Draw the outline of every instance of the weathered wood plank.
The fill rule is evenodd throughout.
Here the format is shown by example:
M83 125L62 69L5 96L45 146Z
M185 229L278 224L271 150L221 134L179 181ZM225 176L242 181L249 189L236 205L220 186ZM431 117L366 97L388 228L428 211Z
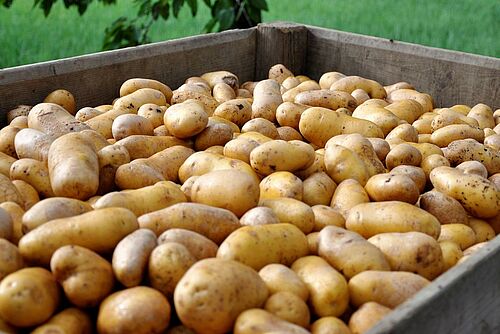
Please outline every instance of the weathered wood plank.
M147 45L48 62L0 70L0 124L5 124L5 112L19 104L35 104L41 102L46 95L55 89L64 88L75 94L78 108L108 103L118 96L119 88L122 82L133 77L153 78L170 85L172 89L178 87L189 76L199 75L205 72L224 69L234 72L242 81L253 80L255 66L256 28L245 30L235 30L222 33L198 36Z
M305 26L286 22L277 22L268 24L259 24L257 28L258 33L257 38L256 59L255 80L267 79L269 68L274 65L280 63L284 65L297 75L304 72L306 68L306 60L307 30Z
M401 305L378 323L368 334L390 334L401 333L410 334L433 333L479 334L500 333L500 237L499 235L465 262L449 270L405 303Z
M384 39L313 27L308 26L307 65L306 73L314 78L318 79L322 73L329 71L337 71L350 75L358 75L373 79L387 85L400 81L406 81L416 86L418 90L429 93L434 97L437 106L450 106L456 104L463 104L474 105L478 103L486 103L495 109L500 107L500 59L428 47Z

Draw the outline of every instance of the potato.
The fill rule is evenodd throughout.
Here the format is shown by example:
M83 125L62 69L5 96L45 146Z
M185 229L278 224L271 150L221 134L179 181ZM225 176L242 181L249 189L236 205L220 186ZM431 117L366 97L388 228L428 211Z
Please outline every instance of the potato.
M150 254L148 268L148 274L151 286L163 294L168 297L172 297L177 284L182 277L186 272L197 260L195 256L189 252L189 251L183 244L168 241L157 246Z
M325 316L338 316L344 313L347 308L349 301L347 282L344 277L319 256L307 256L301 258L294 262L291 268L298 275L308 288L310 295L309 302L315 315L322 317Z
M283 94L287 91L299 85L301 82L299 79L293 76L289 76L285 78L281 84L280 92Z
M236 93L234 89L230 86L223 82L218 82L220 83L214 84L212 92L213 96L217 102L222 103L236 98Z
M204 109L203 105L198 101L190 99L178 104L170 106L164 114L164 122L169 132L176 137L181 138L187 138L199 134L208 125L208 116Z
M16 203L11 201L10 201L0 203L0 209L4 210L10 217L10 222L12 222L12 225L9 224L9 221L7 221L7 226L5 226L6 230L11 228L11 231L9 241L16 245L18 244L19 240L23 235L22 224L22 218L25 212L20 205ZM9 233L7 230L7 236Z
M423 108L421 104L414 100L408 99L403 99L405 100L400 100L392 103L384 107L390 111L399 118L411 124L417 120L424 112Z
M53 103L58 105L62 107L69 113L73 115L76 113L76 104L74 96L68 91L64 89L59 89L54 91L47 95L43 101L45 103Z
M121 115L134 113L134 110L122 109L111 109L84 122L87 126L94 130L103 136L104 138L109 139L113 138L112 131L112 125L114 121L117 117Z
M433 169L430 175L431 182L436 189L458 200L466 210L474 216L480 218L490 218L496 216L500 211L500 193L496 187L489 181L480 176L473 174L466 174L458 169L443 166Z
M125 114L117 117L114 121L112 127L112 132L114 140L119 140L127 137L131 135L148 135L152 136L154 128L151 122L147 118L134 114Z
M309 141L320 147L324 147L326 143L330 138L340 134L360 133L366 137L372 137L383 138L383 131L376 125L370 121L359 119L337 112L333 112L329 109L313 107L308 109L303 112L300 118L299 127L301 134Z
M286 292L293 293L304 301L307 301L309 296L309 291L307 287L295 272L283 264L273 263L265 266L259 271L259 275L265 283L268 289L270 294L273 294L281 292Z
M484 145L487 147L492 148L498 150L500 150L500 134L497 134L492 130L494 132L487 136L485 135Z
M401 139L407 142L418 142L418 133L414 127L412 125L408 124L400 124L391 130L387 135L385 139L389 141L393 139Z
M17 271L24 267L24 262L22 257L19 252L17 247L4 238L0 238L0 282L7 276L12 273Z
M234 74L228 71L215 71L213 72L208 72L201 75L201 78L207 82L210 88L212 88L218 83L222 82L230 86L234 89L237 89L239 86L239 82L238 77Z
M365 271L353 277L349 282L349 294L353 305L358 307L367 302L376 302L389 308L394 308L408 299L421 289L428 285L430 281L419 275L409 272L387 271Z
M450 167L450 163L447 158L439 154L431 154L423 159L421 163L421 167L426 175L426 179L430 181L430 174L433 169L441 166L445 166Z
M272 122L276 121L276 109L283 101L280 90L280 85L276 80L270 79L266 79L268 80L263 80L257 83L254 89L253 93L252 114L252 118L263 118Z
M329 206L325 205L316 205L312 207L315 218L313 232L319 232L324 228L328 226L334 226L343 228L345 224L345 220L341 213L337 210Z
M295 324L305 328L309 328L310 316L308 306L301 298L292 292L285 291L281 291L273 294L268 298L264 306L265 310L284 320Z
M0 238L10 241L11 241L14 233L14 223L12 218L9 212L1 207L0 212Z
M416 184L409 176L405 175L389 173L382 174L378 174L371 177L366 184L365 188L369 196L372 200L377 202L398 200L404 202L412 204L416 203L420 195L419 190Z
M245 310L263 305L268 296L267 287L258 274L251 268L236 261L215 258L201 260L192 266L180 280L174 292L174 301L177 314L183 324L201 334L205 333L209 334L225 333L231 330L238 315ZM238 294L238 298L233 297Z
M57 283L50 272L46 269L35 267L21 269L5 277L0 283L0 316L10 324L17 327L29 327L41 324L50 318L58 306L60 297Z
M128 235L119 242L113 252L112 263L113 272L117 280L126 287L128 288L136 286L140 284L142 280L147 267L150 254L157 245L157 237L153 232L147 229L141 228Z
M326 168L324 162L324 149L320 149L315 151L315 157L313 163L308 167L304 169L295 172L295 174L303 180L315 173L320 172L326 172Z
M86 248L74 245L67 245L58 249L53 254L50 261L50 267L55 279L62 285L65 295L72 304L83 308L97 306L112 290L114 283L113 271L110 263L106 260L94 252Z
M306 235L308 244L309 254L310 255L318 255L319 241L319 232L312 232Z
M359 105L365 102L370 99L370 97L367 93L367 92L362 89L359 88L352 91L351 94L355 99L358 105Z
M13 180L12 182L18 191L21 196L23 200L23 209L26 210L30 209L33 205L40 201L40 199L37 190L32 186L28 183L22 180Z
M280 139L287 141L295 140L299 140L303 141L304 140L301 134L295 129L291 127L286 126L277 128L278 134L279 132Z
M260 201L259 205L266 207L271 208L278 218L281 223L288 223L296 226L305 234L311 232L314 226L314 214L310 206L298 200L290 198L276 198L274 199L265 199Z
M133 78L127 80L123 82L120 88L120 97L128 95L142 88L151 88L162 92L165 97L167 102L169 102L172 96L172 90L166 85L156 80L151 79L139 78Z
M303 192L303 186L302 182L298 177L291 173L286 171L279 171L271 174L265 177L260 183L260 200L271 198L278 198L283 197L294 198L298 200L302 200Z
M56 219L76 216L93 210L92 206L85 202L76 199L61 197L54 197L45 199L37 203L23 215L22 221L24 234L47 222Z
M30 109L31 111L32 106L28 105L19 105L12 109L7 112L7 123L10 124L15 118L23 116L28 116Z
M337 210L346 218L348 214L350 209L357 205L362 203L366 203L370 202L369 197L365 189L357 180L353 179L347 179L339 183L332 197L331 201L330 206Z
M248 99L244 98L238 98L236 99L232 99L228 101L221 103L214 111L213 115L221 117L230 121L237 125L239 127L241 127L252 118L252 104Z
M162 125L164 125L164 115L166 110L169 105L165 106L159 106L155 104L149 103L141 106L138 110L137 115L145 118L149 120L154 129Z
M463 253L460 246L455 242L448 240L439 242L443 257L443 271L446 271L452 267L463 257Z
M11 165L18 160L2 152L0 152L0 173L8 177L10 176L10 171Z
M364 104L359 106L353 111L352 116L353 117L370 121L377 125L383 132L384 136L388 136L389 133L400 124L401 120L395 115L383 107L375 105L368 104Z
M313 107L318 107L327 108L333 110L340 108L346 108L352 111L356 108L357 104L356 100L348 93L340 91L334 91L327 89L316 89L302 92L296 95L294 101L296 103L307 105Z
M9 125L0 129L0 152L1 152L14 158L18 158L15 147L15 138L21 130L20 128Z
M101 115L106 112L90 107L84 107L77 111L75 115L75 119L81 122L84 122L97 116Z
M203 105L204 110L209 117L213 114L214 110L219 104L213 97L210 90L205 87L195 84L190 83L188 84L184 84L174 91L171 101L172 105L181 103L191 99L197 101Z
M385 162L388 169L391 170L399 165L403 165L420 166L422 159L422 155L419 150L412 146L408 144L404 143L397 145L391 149L391 151L387 154Z
M168 181L162 181L150 186L138 189L113 192L107 194L98 199L94 205L95 209L118 207L126 208L133 212L136 216L162 209L174 204L187 201L180 188L175 183Z
M491 240L496 237L495 236L496 234L493 228L486 221L474 218L469 218L468 224L473 230L476 236L476 243L480 243L485 242Z
M121 239L138 228L137 220L134 214L128 209L114 207L91 211L77 216L66 218L62 218L50 221L29 232L20 239L19 244L19 250L22 256L29 262L36 264L40 264L47 265L53 253L60 247L71 244L85 247L93 251L100 253L110 253L115 247Z
M180 228L196 232L219 244L232 232L240 227L237 217L230 211L225 209L212 207L207 205L195 203L177 203L166 208L143 215L138 218L140 227L152 230L157 236L161 235L164 231L175 228Z
M304 105L292 102L284 102L278 106L276 110L276 119L278 123L282 126L288 126L293 128L297 130L299 129L299 123L301 115L305 110L309 108L309 106Z
M357 233L351 232L339 227L333 226L327 226L321 230L319 235L318 254L324 259L328 261L331 265L348 279L363 271L370 270L381 270L386 271L390 270L389 264L385 258L383 253L376 247L369 243Z
M454 141L469 138L481 142L484 140L484 132L478 127L473 127L469 125L465 124L453 124L444 127L433 132L431 136L431 142L436 145L440 147L445 147Z
M431 97L427 94L416 91L412 89L404 88L400 88L392 91L388 94L386 99L389 103L393 103L397 101L409 99L414 100L421 104L422 108L423 108L423 112L429 112L433 110L433 102Z
M233 170L216 170L203 175L196 179L191 190L191 200L196 203L204 204L227 209L231 211L240 217L247 211L257 205L259 197L259 185L253 177L243 171ZM229 184L227 180L233 180ZM245 188L245 192L240 191Z
M349 328L353 334L362 334L367 332L379 322L385 316L392 311L391 309L375 302L368 302L363 304L360 308L353 313L349 321Z
M439 242L446 241L452 241L459 245L463 251L477 243L476 235L473 229L467 225L461 224L446 224L441 227L441 233L438 240Z
M346 77L347 76L339 72L325 72L320 78L319 83L321 88L324 89L329 89L333 83L341 79Z
M77 120L66 110L62 107L56 104L50 103L41 103L34 106L30 111L28 118L28 126L33 129L41 131L54 138L56 138L71 132L77 132L91 128L87 125Z
M196 137L194 145L195 150L200 151L208 149L210 147L217 145L223 146L233 138L233 131L229 125L220 123L213 123L215 124L210 124L200 133Z
M157 105L162 106L167 104L167 100L165 95L159 90L151 88L140 88L125 95L116 100L113 105L113 109L118 109L124 110L128 112L136 114L138 110L141 106L145 104L152 103Z
M363 161L357 153L343 146L328 142L325 151L324 161L327 173L334 182L338 184L347 179L354 179L364 186L370 177L370 172Z
M336 184L326 173L322 172L318 172L311 175L303 181L303 201L307 204L311 206L316 205L329 205L334 192L336 188Z
M18 132L14 140L15 150L19 158L30 158L46 162L48 158L48 154L49 148L52 143L54 139L50 136L40 131L34 129L26 128L28 129L23 129Z
M92 323L88 314L76 308L71 307L63 310L52 317L45 323L43 325L39 326L30 333L34 334L68 333L81 334L92 334Z
M343 321L335 317L322 317L317 320L311 325L311 333L314 334L352 334L349 328Z
M140 286L119 291L114 293L106 298L100 305L97 320L97 327L98 333L105 334L132 334L161 333L168 327L170 320L171 307L167 299L159 292L154 289L144 286Z
M166 334L196 334L194 331L188 328L183 325L178 325L180 326L171 327L171 328L167 330Z
M310 145L303 142L294 140L295 141L286 142L282 140L275 140L261 144L250 152L250 162L255 171L264 175L268 175L276 171L287 171L291 172L306 168L312 164L314 160L314 150Z
M254 118L244 124L241 128L241 133L252 132L258 132L272 139L276 139L280 138L276 126L270 121L266 119L262 118Z
M243 312L237 317L233 332L235 334L255 334L259 333L294 334L305 334L310 332L299 326L282 319L279 317L265 310L254 308L255 309L250 309Z
M452 197L438 191L434 190L422 194L420 198L420 207L433 215L439 220L441 224L468 224L468 220L466 211L458 201Z
M21 195L17 189L7 176L0 174L0 202L12 201L21 205L23 205L23 199ZM15 165L14 168L16 168Z
M17 117L8 125L22 129L28 128L28 120L27 116L19 116L21 117ZM493 134L497 134L495 133L493 132ZM493 131L492 129L491 131Z
M120 189L138 189L147 186L153 185L157 182L162 181L178 181L178 172L180 167L189 156L194 153L193 149L178 145L170 147L155 154L143 160L136 160L129 163L122 164L117 167L114 180Z
M432 119L428 118L429 119L419 119L413 122L412 125L415 128L419 135L427 134L430 135L432 134L432 129L431 127Z
M157 153L171 147L178 145L186 147L191 147L192 145L190 143L172 136L156 136L136 135L132 135L127 137L116 142L116 145L121 145L125 147L129 153L131 161L140 158L148 158Z
M431 214L413 205L404 202L394 201L389 201L385 202L381 202L365 203L359 204L349 210L349 213L346 219L346 228L359 234L366 238L369 238L379 233L398 232L409 232L413 231L425 233L436 239L439 237L441 227L438 220Z
M449 144L445 152L445 156L453 167L461 163L472 160L480 162L486 167L489 175L491 175L500 172L500 153L499 151L482 144L472 139L466 139L462 140L457 140Z
M196 232L184 229L177 228L173 228L166 231L161 234L158 238L158 243L161 244L169 242L179 243L186 247L189 252L198 260L211 257L215 257L217 253L218 246L214 242L202 235Z
M368 79L357 76L347 76L333 82L329 89L335 91L343 91L348 93L352 93L355 89L362 89L372 98L380 99L384 99L387 95L386 90L385 92L384 87L377 82L373 80Z
M444 109L439 110L437 115L433 118L431 124L431 128L432 132L449 125L456 124L467 124L476 127L478 126L478 122L471 118L465 116L458 112L456 112L447 108L442 108Z
M280 84L282 84L284 80L288 78L289 77L293 77L293 74L285 65L281 64L276 64L272 66L271 66L269 70L268 75L269 79L273 79L279 83Z
M11 180L22 180L34 187L42 197L51 197L55 196L50 183L49 175L49 171L46 164L38 160L25 158L16 161L11 165L10 176ZM10 200L14 200L17 201L16 197L12 197L12 193L6 189L3 194L10 194ZM4 187L10 187L6 182ZM2 179L0 175L0 180Z
M304 92L306 92L316 90L320 90L321 88L317 82L313 80L307 80L300 83L300 84L295 87L290 89L283 93L282 97L284 102L293 102L298 94Z
M479 124L480 129L488 128L494 128L496 124L494 118L492 109L488 106L484 104L480 103L470 109L469 114L468 112L467 117L475 119Z

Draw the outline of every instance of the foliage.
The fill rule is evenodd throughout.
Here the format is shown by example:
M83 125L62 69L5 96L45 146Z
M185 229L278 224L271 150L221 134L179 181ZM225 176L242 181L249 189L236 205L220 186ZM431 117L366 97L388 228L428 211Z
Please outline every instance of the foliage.
M177 18L182 7L187 5L193 17L198 13L198 0L133 0L138 9L136 17L131 19L124 17L119 18L106 28L103 43L103 49L107 50L150 43L149 30L154 21L160 20L168 20L170 14ZM238 28L246 28L254 26L262 21L261 12L269 10L266 0L202 0L204 4L211 9L211 18L204 27L204 32L212 32L217 25L217 31ZM80 15L84 14L93 0L62 0L66 8L76 7ZM42 9L45 16L49 15L53 6L58 0L34 0L33 6ZM14 0L0 0L0 4L7 8L11 6ZM95 0L106 5L116 4L116 0Z

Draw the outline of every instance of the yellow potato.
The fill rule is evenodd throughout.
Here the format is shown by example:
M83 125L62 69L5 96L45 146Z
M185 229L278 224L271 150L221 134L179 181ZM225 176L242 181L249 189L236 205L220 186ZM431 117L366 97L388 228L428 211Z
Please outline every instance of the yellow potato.
M149 120L154 129L162 125L164 125L164 116L166 109L169 105L165 106L159 106L155 104L149 103L141 106L138 110L137 115L145 118Z
M314 226L314 214L310 206L298 200L290 198L276 198L272 199L265 199L259 202L259 206L271 208L278 218L281 223L288 223L296 226L305 234L311 232Z
M147 267L150 254L157 245L157 237L153 232L147 229L141 228L124 237L116 246L113 252L112 263L113 272L117 280L126 287L130 288L139 285L142 280Z
M167 109L164 115L164 122L169 132L174 136L178 138L188 138L198 134L204 130L208 123L208 116L204 109L203 105L199 102L195 100L187 100L181 103L173 105Z
M114 283L113 271L110 263L106 260L94 252L86 248L74 245L69 245L58 248L53 254L50 261L50 267L55 279L62 285L65 295L72 304L83 308L97 306L112 290Z
M158 238L158 244L164 244L162 243L172 242L181 244L198 260L206 258L215 257L217 253L218 246L214 242L202 235L196 232L184 229L177 228L173 228L166 231L161 234Z
M303 185L303 202L311 206L316 205L329 205L334 192L336 188L335 182L324 172L318 172L311 175L304 180Z
M136 135L132 135L127 137L116 142L116 145L121 145L125 147L129 153L131 161L140 158L146 158L150 157L155 154L168 148L178 145L188 147L192 147L191 143L185 141L172 136L156 136Z
M298 296L291 292L285 291L281 291L273 294L268 298L264 306L265 310L284 320L302 327L307 328L309 327L310 319L310 313L307 304Z
M307 239L309 251L309 255L318 255L319 241L319 232L312 232L306 235Z
M48 264L53 253L60 247L71 244L85 247L93 251L106 254L111 252L121 239L138 228L137 220L134 214L128 209L114 207L91 211L78 216L53 220L42 225L23 236L19 243L19 250L23 257L28 261L35 264Z
M24 205L23 199L21 195L17 189L8 177L0 173L0 203L2 202L11 201L16 203L20 205ZM17 169L18 164L16 162L14 167L10 167L15 169ZM11 179L15 179L13 176ZM15 175L18 173L14 174Z
M414 100L408 99L404 99L392 103L384 107L390 111L399 118L411 124L417 120L424 112L423 108L421 104Z
M307 240L304 234L295 226L291 224L270 224L268 225L263 225L245 226L235 231L224 240L217 251L217 258L228 260L236 260L257 270L271 263L281 263L289 266L297 259L308 254Z
M256 207L251 209L244 214L240 219L240 224L243 226L259 225L272 224L276 224L280 223L279 219L272 209L265 207Z
M350 209L357 205L362 203L366 203L370 202L369 197L364 187L357 181L353 179L347 179L339 183L332 197L332 202L331 200L330 206L341 213L345 219L347 217Z
M365 186L366 191L371 199L376 202L396 200L412 204L416 203L420 195L418 187L412 179L406 175L396 174L390 173L377 174L371 177L367 182Z
M224 146L223 155L229 158L237 159L242 161L250 165L250 154L252 150L260 145L265 142L273 140L257 132L248 132L243 134L242 134L226 143Z
M334 317L322 317L317 320L311 325L311 334L352 334L349 328L341 319Z
M117 117L114 121L112 127L112 134L114 139L118 141L131 135L147 135L152 136L154 133L154 128L152 123L147 118L134 114L125 114Z
M11 165L18 160L2 152L0 152L0 173L8 177L10 176L10 171Z
M228 71L216 71L212 72L208 72L201 75L201 78L206 81L210 88L213 88L216 84L221 82L225 83L230 86L234 89L237 89L239 85L239 81L237 76L234 74Z
M114 293L106 298L100 305L97 320L97 331L101 334L132 334L161 333L168 327L170 320L171 307L166 297L156 290L145 286L140 286L119 291Z
M395 145L387 155L385 160L387 168L390 170L400 165L420 166L422 159L422 155L418 149L406 143Z
M353 334L362 334L368 332L375 325L384 317L392 311L391 309L375 302L367 302L360 306L360 308L353 313L349 321L349 328Z
M41 324L50 318L57 308L60 299L59 288L56 281L48 270L37 267L26 268L21 269L5 277L0 283L0 316L10 324L17 327L29 327Z
M271 66L269 70L268 75L269 79L273 79L277 81L281 85L285 79L289 77L293 77L293 74L285 65L281 64L276 64L272 66Z
M439 242L446 241L452 241L459 245L462 250L464 250L472 246L477 243L476 234L472 228L466 225L462 224L446 224L441 227L441 233L438 240Z
M299 85L301 82L300 80L293 76L290 76L283 80L282 84L281 82L281 86L280 90L283 95L286 91L287 91Z
M441 224L468 224L468 219L466 211L458 201L452 197L436 190L432 190L421 195L419 204L421 208L432 214L439 220Z
M36 189L28 183L22 180L13 180L12 182L17 189L21 196L24 204L23 207L26 210L28 210L34 205L40 201L39 195Z
M11 241L14 233L14 223L12 218L9 212L3 208L1 208L0 211L0 238L4 239L8 241Z
M359 234L366 238L369 238L379 233L398 232L422 232L436 239L439 237L441 227L439 221L431 214L413 205L404 202L394 201L388 201L386 202L376 202L359 204L349 210L349 213L346 219L346 228Z
M68 91L64 89L59 89L54 91L47 95L43 101L45 103L53 103L58 105L62 107L66 110L73 115L76 113L76 104L74 96Z
M445 147L454 141L469 138L481 142L484 140L484 132L478 127L473 127L469 125L465 124L452 124L439 129L433 132L431 136L431 142L436 145L440 147Z
M320 317L329 316L340 316L347 308L349 301L349 295L347 283L344 277L319 256L307 256L301 258L294 262L291 268L301 279L305 283L309 290L310 296L309 300L313 313Z
M317 82L313 80L308 80L300 83L296 86L288 90L282 95L284 103L285 102L292 102L294 101L296 96L300 93L305 92L322 89L321 88Z
M390 174L400 175L404 175L410 177L417 186L418 189L421 194L425 189L426 183L426 177L425 173L422 168L416 166L404 165L399 165L391 170Z
M346 108L352 111L356 108L357 104L356 100L349 93L341 91L334 91L327 89L316 89L302 92L296 95L294 101L296 103L307 105L313 107L318 107L327 108L332 110L336 110L339 108Z
M446 159L443 155L437 154L431 154L423 159L420 165L424 172L428 181L430 180L430 174L433 169L441 166L445 166L450 167L450 163L447 158Z
M305 334L309 333L306 329L282 319L279 317L267 311L261 309L253 308L243 312L237 317L233 332L235 334L256 334L260 333L293 334Z
M443 257L443 271L446 271L457 264L458 261L463 257L463 253L461 247L455 242L448 240L443 241L439 242L441 249Z
M403 140L407 142L418 142L418 133L414 127L412 125L408 124L400 124L391 130L387 135L385 139L389 141L393 139L399 139Z
M279 134L275 125L270 121L266 119L258 117L260 118L254 118L244 124L241 128L241 133L252 132L258 132L269 138L274 139L279 139Z
M0 209L4 210L10 217L10 219L7 218L7 224L6 228L10 230L6 233L10 235L9 241L17 245L19 241L24 234L22 226L22 218L25 212L20 205L14 202L9 201L0 203ZM13 224L9 224L9 220L11 223Z
M264 266L259 272L259 275L265 283L271 295L280 292L289 292L294 294L301 298L303 301L307 301L309 296L309 291L307 287L297 274L285 265L275 263Z
M276 119L278 123L282 126L289 126L297 130L299 129L299 123L301 115L305 110L309 108L309 106L304 105L293 102L284 102L278 106L276 110Z
M22 180L33 186L42 197L52 197L56 195L53 192L49 176L49 171L46 164L38 160L25 158L27 159L20 159L16 161L11 165L10 176L11 180ZM10 191L5 190L3 194L11 194ZM3 178L0 174L0 180ZM13 200L16 198L9 197Z
M303 141L304 140L302 136L299 131L291 127L286 126L282 126L277 128L277 129L280 139L287 141L295 140L299 140Z
M236 318L245 310L255 307L261 307L264 303L268 296L267 287L258 274L251 268L236 261L219 259L204 259L193 265L180 280L174 292L174 301L177 314L183 324L201 334L221 334L232 330ZM238 294L238 298L233 297Z
M241 127L252 118L252 103L245 98L238 98L236 99L232 99L228 101L221 103L214 111L213 115L221 117L230 121L237 125L239 127Z
M324 228L328 226L334 226L344 228L345 220L341 213L337 210L329 206L325 205L316 205L312 207L315 218L313 231L318 232Z
M383 107L374 105L369 105L364 104L359 106L353 111L352 116L356 118L361 119L372 122L378 126L383 132L384 136L388 136L388 135L393 129L397 127L401 120L395 115L391 112Z
M348 285L351 303L355 306L360 306L365 303L370 302L376 302L389 308L394 308L401 304L430 283L430 281L419 275L409 272L387 271L365 271L351 278Z
M159 90L151 88L145 87L147 88L140 88L132 92L117 99L113 104L113 109L122 110L136 114L138 110L142 105L152 103L157 105L162 106L167 104L167 100L165 95Z
M266 79L268 80L263 80L257 83L253 91L252 118L263 118L272 122L276 121L276 109L283 101L280 90L280 86L278 82L272 79Z
M303 183L298 177L291 173L286 171L279 171L271 174L265 177L260 183L260 200L271 198L278 198L283 197L294 198L298 200L302 200L303 194Z
M315 173L320 172L325 172L326 168L324 164L324 149L320 149L315 151L315 157L313 163L308 167L304 169L295 172L295 174L303 180Z
M197 260L195 256L182 244L175 242L166 242L157 246L150 254L148 268L148 275L152 287L168 297L172 297L175 289L179 281L186 272Z
M104 138L109 139L113 138L112 131L112 125L115 119L121 115L134 113L133 110L124 109L120 108L121 109L112 109L101 114L93 117L83 123L103 136Z
M234 89L227 84L223 82L218 82L220 83L216 83L213 87L212 94L214 98L217 102L222 103L236 98L236 93Z
M24 267L24 262L22 257L19 252L18 248L7 240L3 238L0 238L0 281L4 279L8 275L21 269Z
M364 186L370 177L370 173L366 165L357 153L343 146L328 142L325 151L324 161L327 173L336 184L338 184L347 179L354 179L362 185Z
M489 175L491 175L500 172L500 151L480 143L472 139L465 139L463 140L457 140L448 145L447 149L445 151L445 156L449 161L452 166L458 165L461 163L471 160L481 162L486 168Z
M205 150L213 146L219 145L223 146L233 138L233 131L229 125L225 124L219 122L219 123L210 124L200 133L196 137L194 145L195 150L200 151Z
M476 243L480 243L488 241L494 239L496 234L495 231L491 225L485 221L471 217L468 222L469 228L470 226L473 230L476 236Z
M488 128L494 128L496 124L495 125L495 121L492 109L488 106L484 104L480 103L470 109L469 114L468 112L467 117L475 119L479 124L480 129Z
M122 97L130 94L142 88L150 88L155 89L163 93L165 97L167 102L169 102L172 96L172 90L166 85L156 80L143 78L133 78L125 81L120 87L120 96Z
M133 212L137 216L165 208L176 203L185 202L186 199L183 193L175 183L168 181L162 181L150 186L138 189L128 190L113 192L107 194L98 199L94 205L95 209L118 207L126 208Z
M41 131L54 138L56 138L71 132L78 132L90 128L88 125L77 120L66 110L62 107L56 104L50 103L41 103L34 106L30 111L28 118L28 124L29 128Z
M376 81L357 76L348 76L335 81L329 88L331 90L336 90L343 91L348 93L352 93L356 89L362 89L372 98L380 99L384 99L387 95L385 88Z
M386 99L389 103L393 103L397 101L409 99L414 100L421 104L424 112L429 112L433 110L433 102L431 97L427 94L421 93L412 89L404 88L400 88L392 91L388 94Z
M16 135L14 142L17 157L22 158L30 158L42 161L47 163L48 157L48 152L50 146L55 139L49 135L37 130L29 128L20 130Z
M35 334L68 333L81 334L92 334L92 324L90 316L84 312L76 308L71 307L63 310L52 317L45 323L43 325L39 326L30 333Z
M362 271L371 270L380 270L387 271L391 269L388 262L381 251L376 247L371 244L358 234L335 226L329 226L322 229L319 235L318 254L327 261L337 270L349 279Z
M436 189L458 200L466 210L474 216L480 218L490 218L496 216L500 211L500 193L496 187L488 180L480 176L473 174L466 174L458 169L444 166L433 169L430 175L431 182Z
M90 107L84 107L77 111L75 115L75 119L81 122L85 122L97 116L101 115L106 112L101 110L100 110Z
M347 76L339 72L325 72L320 78L319 83L321 88L324 89L329 89L333 83L341 79L346 77Z
M255 148L250 154L250 162L255 171L259 173L259 174L268 175L276 171L287 171L291 172L306 168L313 163L315 155L314 150L309 144L296 140L288 142L281 140L274 140L262 144Z
M163 209L140 216L138 220L140 227L150 229L158 236L168 229L176 228L180 228L196 232L219 244L232 232L240 227L238 219L231 211L225 209L212 207L207 205L196 203L178 203Z
M359 105L365 102L370 99L370 97L366 91L362 89L359 88L352 91L351 94L355 99L358 105Z

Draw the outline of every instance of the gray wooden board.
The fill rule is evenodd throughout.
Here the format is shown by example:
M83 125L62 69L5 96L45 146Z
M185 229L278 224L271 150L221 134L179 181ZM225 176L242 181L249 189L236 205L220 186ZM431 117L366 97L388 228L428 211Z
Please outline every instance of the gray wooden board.
M443 107L458 104L474 105L478 103L484 103L495 109L500 108L500 59L428 47L378 38L313 27L308 27L309 34L307 38L307 74L318 80L323 72L338 71L348 75L358 75L376 80L385 85L391 84L401 81L406 81L416 86L418 90L431 94L435 100L437 106Z
M366 334L444 334L448 333L461 334L487 334L500 333L500 235L473 254L468 260L444 273L429 285L384 318Z
M256 28L245 30L235 30L222 33L199 36L106 52L42 63L0 70L0 124L5 124L5 112L20 104L35 104L41 102L46 95L55 89L64 88L75 94L78 108L111 103L118 95L121 82L133 77L153 78L170 85L172 89L177 88L189 76L200 75L205 72L224 69L234 72L243 81L253 79L255 70Z

